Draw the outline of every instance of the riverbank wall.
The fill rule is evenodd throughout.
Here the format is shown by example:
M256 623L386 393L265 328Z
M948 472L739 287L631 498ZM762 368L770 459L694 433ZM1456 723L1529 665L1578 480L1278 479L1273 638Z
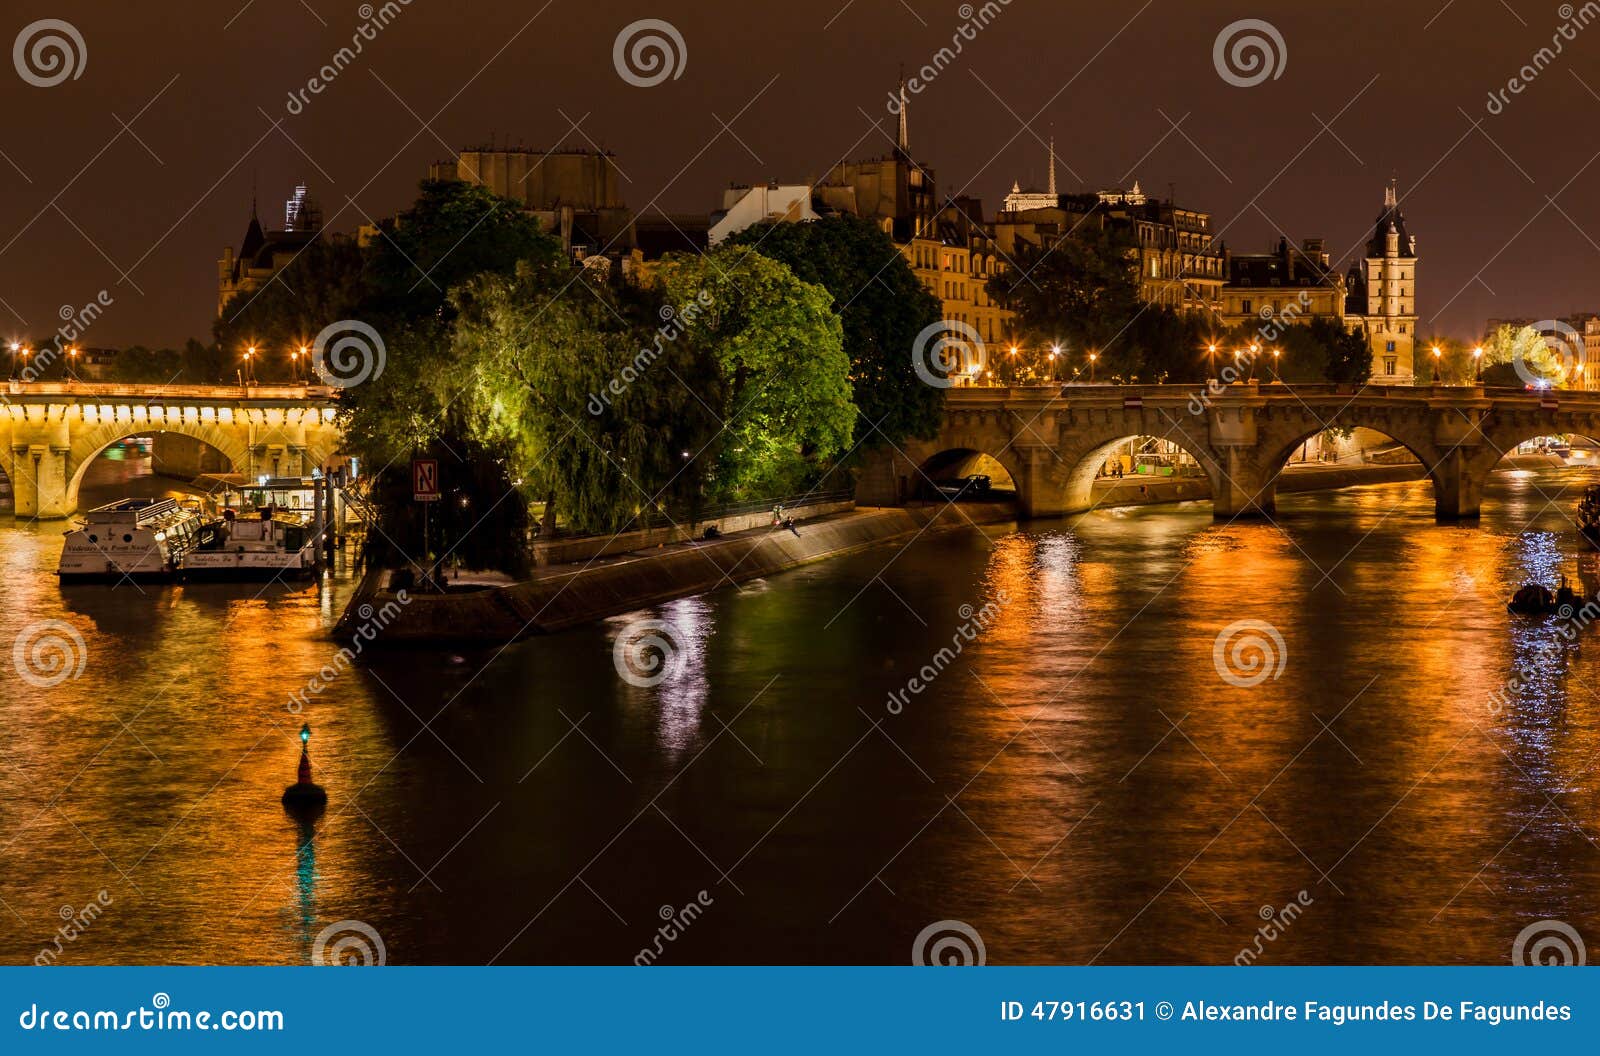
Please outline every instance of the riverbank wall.
M964 503L928 508L867 508L797 523L797 532L766 527L717 540L684 542L612 559L594 558L579 565L541 570L533 578L505 586L453 591L442 595L398 594L380 586L376 574L363 583L334 631L337 637L349 638L360 632L364 613L385 612L391 616L375 637L378 644L500 644L532 634L554 632L662 602L753 580L807 564L930 533L1015 521L1015 508L1008 503Z

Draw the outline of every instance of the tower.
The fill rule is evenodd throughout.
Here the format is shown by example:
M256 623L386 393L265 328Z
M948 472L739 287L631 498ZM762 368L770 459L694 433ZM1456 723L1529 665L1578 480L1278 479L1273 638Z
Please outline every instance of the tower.
M1346 322L1351 329L1364 328L1373 356L1372 380L1376 383L1409 384L1414 378L1417 312L1416 300L1417 258L1415 237L1410 234L1399 203L1396 183L1393 179L1385 189L1384 203L1367 244L1363 263L1351 267Z

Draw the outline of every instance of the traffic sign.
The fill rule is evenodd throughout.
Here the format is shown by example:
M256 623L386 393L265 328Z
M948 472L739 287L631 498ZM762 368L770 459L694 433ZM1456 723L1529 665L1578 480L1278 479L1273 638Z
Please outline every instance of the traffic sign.
M441 497L437 459L414 459L411 464L412 472L414 500L420 502L439 501Z

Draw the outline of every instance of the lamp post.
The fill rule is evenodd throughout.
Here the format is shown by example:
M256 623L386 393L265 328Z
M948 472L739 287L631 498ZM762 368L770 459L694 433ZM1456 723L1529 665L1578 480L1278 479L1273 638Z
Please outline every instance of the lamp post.
M16 342L12 342L9 347L12 356L11 373L10 377L15 377L16 373L16 361L21 348L20 344Z
M1091 351L1088 356L1090 367L1090 383L1094 385L1095 379L1095 369L1099 353Z
M1474 371L1474 380L1478 383L1482 383L1482 373L1481 358L1483 354L1483 350L1480 346L1473 349Z
M1217 346L1215 342L1211 342L1208 346L1207 350L1208 360L1208 376L1214 377L1216 374L1215 359L1217 351Z
M1434 359L1434 384L1442 384L1442 353L1440 348L1436 344L1431 348L1431 352Z
M1050 379L1053 383L1056 379L1056 361L1060 351L1059 345L1052 345L1048 357L1050 364Z
M1274 383L1281 383L1279 364L1281 353L1281 349L1275 348L1270 351L1273 357L1273 379Z
M244 355L244 379L246 384L253 383L255 379L253 372L253 361L256 351L256 347L252 345L248 347Z
M68 346L67 351L69 361L68 368L69 380L74 382L78 380L76 369L76 361L79 351L75 346Z

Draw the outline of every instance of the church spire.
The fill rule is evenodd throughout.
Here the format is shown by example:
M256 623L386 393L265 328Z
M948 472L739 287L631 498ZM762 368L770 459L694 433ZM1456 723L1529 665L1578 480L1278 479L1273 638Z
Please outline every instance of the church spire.
M908 95L902 67L899 84L899 104L897 146L902 153L909 153L908 112Z
M1397 179L1392 176L1385 190L1385 210L1394 210L1397 206Z
M1057 185L1053 133L1049 141L1049 160L1047 193L1052 196L1058 196Z

